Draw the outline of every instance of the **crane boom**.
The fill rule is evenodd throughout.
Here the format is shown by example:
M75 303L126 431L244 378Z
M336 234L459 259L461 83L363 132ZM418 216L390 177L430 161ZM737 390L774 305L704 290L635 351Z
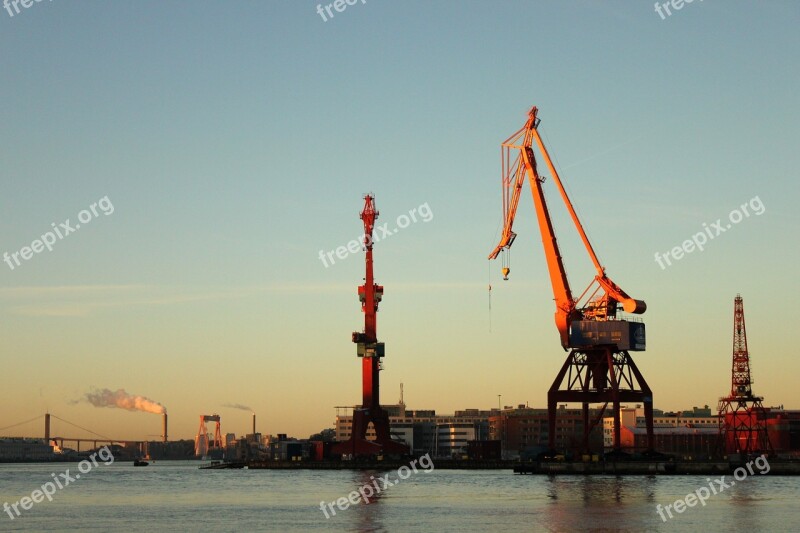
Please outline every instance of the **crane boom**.
M512 229L524 181L527 176L530 183L556 306L555 320L561 339L562 346L565 350L570 347L569 334L571 323L576 320L614 318L618 302L626 312L639 314L646 310L646 304L629 296L607 276L586 233L538 132L538 109L534 105L529 112L526 124L501 144L504 226L500 241L491 253L488 259L496 259L500 253L509 250L516 237ZM595 281L603 290L605 295L580 308L578 300L573 297L542 187L544 178L539 175L532 146L534 141L542 155L597 273L594 279L583 294L586 295ZM517 149L520 153L514 163L510 165L510 152ZM506 267L503 274L506 280L510 270Z

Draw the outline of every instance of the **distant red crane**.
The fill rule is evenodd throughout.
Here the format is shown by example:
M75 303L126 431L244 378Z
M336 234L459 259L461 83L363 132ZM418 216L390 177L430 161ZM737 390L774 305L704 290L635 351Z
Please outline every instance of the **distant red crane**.
M763 398L753 395L749 352L747 344L746 329L742 297L737 294L734 303L734 321L731 390L729 395L720 399L719 406L720 427L723 446L726 453L754 454L759 453L772 453L772 448L766 427L766 412L762 404Z
M215 414L211 415L200 415L200 423L197 435L195 439L195 455L201 457L206 455L211 448L219 450L223 447L223 442L221 434L220 415ZM215 422L215 431L213 441L209 443L206 422Z
M379 382L380 360L385 354L384 343L377 340L377 311L385 289L374 282L373 267L373 233L374 225L379 213L375 208L374 197L370 195L364 195L364 207L360 215L364 228L365 264L366 268L365 283L357 288L365 322L363 332L352 332L352 340L357 346L357 355L362 358L362 406L354 410L351 436L349 440L339 443L333 447L333 453L357 456L371 456L381 454L409 454L409 448L404 444L391 439L389 419L388 412L381 407L379 397L380 387ZM367 440L366 435L370 422L373 425L376 437L374 441Z

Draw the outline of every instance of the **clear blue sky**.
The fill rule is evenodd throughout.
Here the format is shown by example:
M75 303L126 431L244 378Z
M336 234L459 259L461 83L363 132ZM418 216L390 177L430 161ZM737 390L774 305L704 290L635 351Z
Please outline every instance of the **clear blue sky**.
M12 17L0 10L0 252L15 252L106 195L115 207L12 270L0 262L0 428L48 410L109 435L136 438L160 432L155 416L73 403L93 387L128 390L166 404L175 438L194 434L199 413L221 412L225 431L245 432L250 415L221 407L226 403L247 403L258 413L262 432L305 435L331 425L335 406L360 401L360 367L348 335L363 324L355 290L363 274L362 255L351 255L326 269L317 256L358 236L362 192L373 192L385 223L427 202L434 219L416 222L376 246L376 275L387 288L379 317L379 335L387 344L383 400L395 402L403 381L409 408L455 409L520 403L543 406L547 389L564 358L552 320L553 303L528 188L517 218L511 282L500 282L498 265L486 263L500 228L499 143L523 124L529 106L538 105L545 138L609 276L632 295L647 301L648 351L636 356L662 410L714 403L729 389L733 297L743 294L757 391L772 405L800 408L800 394L791 377L800 371L790 335L795 325L798 216L800 8L797 2L694 1L662 21L650 1L476 2L366 0L323 22L313 1L55 2L36 3ZM663 271L654 260L655 251L665 252L757 195L765 208ZM549 181L548 191L573 288L578 294L592 277L591 267ZM491 333L487 285L493 282Z

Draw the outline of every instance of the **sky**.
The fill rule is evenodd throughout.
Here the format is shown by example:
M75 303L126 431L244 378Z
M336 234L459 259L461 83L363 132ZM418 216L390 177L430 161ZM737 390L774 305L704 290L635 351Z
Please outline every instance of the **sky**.
M528 184L520 201L509 281L501 280L499 261L486 261L501 232L499 143L524 124L529 107L538 106L544 140L608 276L635 298L646 301L647 351L632 354L654 393L656 409L675 410L711 405L729 391L734 297L743 295L755 390L770 405L800 409L799 362L787 332L796 327L798 213L800 4L793 1L696 1L659 15L651 1L519 1L367 0L321 17L315 1L185 1L99 2L55 0L0 14L0 253L10 254L0 267L0 429L49 412L101 434L121 439L151 439L161 433L158 415L91 405L86 393L122 389L158 402L169 411L171 438L191 438L197 433L198 415L220 413L223 432L249 432L250 413L225 405L240 404L257 412L260 432L304 437L333 425L335 407L360 403L360 364L349 334L364 327L356 290L364 274L363 253L334 253L361 234L362 194L374 193L382 224L397 231L375 244L375 274L385 291L378 316L378 337L387 344L381 390L383 403L397 403L403 382L407 407L441 412L506 405L546 406L546 392L565 358L555 327L553 298ZM590 283L595 272L551 181L544 183L566 268L576 296ZM725 231L663 268L655 260L718 221ZM39 419L0 434L42 436ZM53 230L61 232L48 249L23 250ZM55 419L53 434L88 435Z

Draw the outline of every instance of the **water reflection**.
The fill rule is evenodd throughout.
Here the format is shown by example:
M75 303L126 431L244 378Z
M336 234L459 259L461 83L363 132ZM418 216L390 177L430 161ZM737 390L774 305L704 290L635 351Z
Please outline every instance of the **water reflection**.
M384 525L385 516L383 507L380 502L386 493L377 491L381 486L380 478L385 472L372 470L370 471L353 471L352 483L353 491L357 492L361 491L368 501L367 502L360 492L357 504L350 507L349 511L355 514L354 522L351 531L364 532L382 532L387 531Z
M655 506L656 476L639 477L607 476L549 476L544 483L548 502L544 507L544 524L548 529L556 531L581 530L588 528L608 527L613 524L618 524L621 516L630 514L630 509L635 508L647 511ZM649 512L641 515L644 520L642 525L647 525Z
M736 521L738 528L744 531L759 531L764 529L764 526L759 519L762 514L755 512L755 507L763 507L765 496L770 491L764 491L768 483L764 483L762 479L754 479L748 476L741 480L734 480L732 476L726 476L725 479L728 484L735 483L735 485L727 489L726 492L718 496L729 497L732 505L732 514Z

